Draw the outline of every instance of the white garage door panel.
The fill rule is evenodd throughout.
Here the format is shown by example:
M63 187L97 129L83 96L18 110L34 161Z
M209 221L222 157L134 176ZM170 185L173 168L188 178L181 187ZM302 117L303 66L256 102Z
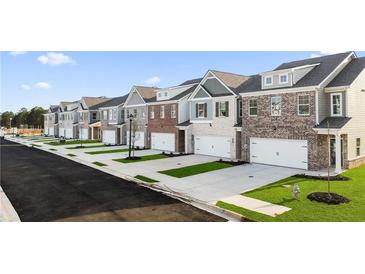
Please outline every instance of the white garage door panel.
M196 136L195 139L194 153L197 154L207 155L228 158L230 158L230 150L231 138L229 137L206 136L205 136Z
M144 135L144 132L140 131L136 131L135 134L135 141L134 146L137 147L143 147L145 146L144 137L145 139ZM127 145L129 145L129 131L127 131ZM133 136L132 139L133 141ZM133 135L133 132L132 133Z
M65 137L71 139L73 138L73 129L71 128L66 128L65 131L65 135L66 133Z
M116 144L115 139L115 131L111 130L103 130L102 133L102 139L103 143L108 144L112 144L112 145Z
M51 136L54 136L54 127L51 127L47 130L49 130L49 133L47 133Z
M154 149L159 150L175 152L175 134L171 133L151 133L151 148Z
M65 129L63 128L59 128L59 136L61 137L65 137Z
M88 129L84 128L80 128L79 131L79 139L85 140L88 139L88 131L89 133Z
M259 163L279 166L283 166L302 169L308 169L307 156L308 155L307 140L295 140L281 139L259 138L250 138L250 161L255 163Z

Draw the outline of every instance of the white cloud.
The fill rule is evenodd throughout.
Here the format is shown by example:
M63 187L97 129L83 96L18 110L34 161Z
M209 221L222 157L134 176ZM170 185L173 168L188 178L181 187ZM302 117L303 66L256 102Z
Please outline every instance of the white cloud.
M19 87L23 90L29 90L32 88L30 86L26 84L23 84Z
M152 77L146 80L145 83L149 85L154 85L160 82L162 80L157 76L153 76L155 77Z
M61 53L50 52L45 55L42 55L38 57L38 61L43 64L46 64L55 66L65 64L71 64L75 65L76 63L71 57Z
M50 84L46 82L39 82L34 85L36 88L43 89L48 89L52 87L51 84Z
M9 55L15 56L20 55L26 54L28 52L26 51L13 51L9 52Z
M311 58L314 58L322 56L334 54L342 52L340 51L333 50L329 50L327 51L320 51L316 53L312 53L311 56Z

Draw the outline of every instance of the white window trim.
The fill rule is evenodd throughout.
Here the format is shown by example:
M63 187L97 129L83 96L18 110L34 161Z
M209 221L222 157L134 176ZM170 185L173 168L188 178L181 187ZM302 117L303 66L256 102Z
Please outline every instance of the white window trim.
M271 75L269 76L264 76L264 85L267 86L272 86L273 84L273 76ZM271 78L271 83L269 84L267 84L266 80L269 78Z
M155 114L154 106L151 106L150 116L152 120L153 118L154 120L155 116L154 114Z
M226 102L228 102L229 105L229 101L219 101L218 104L218 117L223 118L221 117L226 118L228 117L224 115L222 115L221 110L221 104L224 104L224 108L226 106ZM227 111L227 109L224 110Z
M288 84L289 82L289 73L282 73L284 74L279 74L279 84ZM281 76L286 76L286 78L287 80L283 82L281 80Z
M205 112L204 114L205 110L204 107L205 103L197 103L198 107L198 114L197 112L198 116L197 118L200 119L205 119ZM199 106L202 105L203 107L203 116L200 116L199 113Z
M166 106L162 105L160 107L160 118L163 119L165 118L165 107ZM164 115L161 115L162 114Z
M331 115L333 117L339 117L343 115L343 102L342 93L332 93L330 99ZM339 95L340 97L340 113L338 114L334 114L333 111L333 97Z
M310 96L305 94L299 94L297 97L298 102L297 105L297 110L298 116L310 116ZM299 97L302 96L308 96L308 101L309 113L307 114L300 114L299 106L304 105L308 105L306 104L300 104L299 101Z
M361 139L362 138L358 137L356 138L355 139L355 153L356 157L361 157ZM357 144L357 140L359 139L360 141L360 145ZM357 151L359 148L359 155L357 155Z
M176 105L171 105L171 118L174 119L176 118Z
M275 117L279 117L281 116L281 112L282 108L281 110L282 104L282 96L273 96L271 97L271 101L270 108L271 116ZM273 104L272 101L273 103L273 98L277 98L275 97L279 97L281 98L280 105L280 114L277 115L273 115L272 104Z
M256 115L252 115L250 114L250 110L252 107L250 105L250 101L252 100L256 100L257 103L257 98L252 98L248 100L248 115L251 117L257 117L257 114ZM256 108L257 108L257 112L258 112L258 102ZM271 108L270 109L271 111Z

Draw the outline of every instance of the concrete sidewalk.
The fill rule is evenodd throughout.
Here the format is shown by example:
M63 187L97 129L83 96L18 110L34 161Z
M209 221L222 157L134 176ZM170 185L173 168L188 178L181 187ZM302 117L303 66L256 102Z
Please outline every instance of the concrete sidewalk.
M253 211L273 217L275 217L288 211L292 209L290 208L266 202L256 199L247 197L240 195L233 195L235 196L228 197L221 199L221 201L227 203L246 209Z
M13 207L11 203L7 197L0 185L0 222L20 222L20 219L17 213Z

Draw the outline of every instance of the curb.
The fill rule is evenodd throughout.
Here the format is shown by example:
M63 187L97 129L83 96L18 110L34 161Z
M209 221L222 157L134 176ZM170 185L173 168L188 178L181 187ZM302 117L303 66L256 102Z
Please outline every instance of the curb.
M1 187L0 185L0 222L21 222L21 221L17 213L12 205L10 201Z

